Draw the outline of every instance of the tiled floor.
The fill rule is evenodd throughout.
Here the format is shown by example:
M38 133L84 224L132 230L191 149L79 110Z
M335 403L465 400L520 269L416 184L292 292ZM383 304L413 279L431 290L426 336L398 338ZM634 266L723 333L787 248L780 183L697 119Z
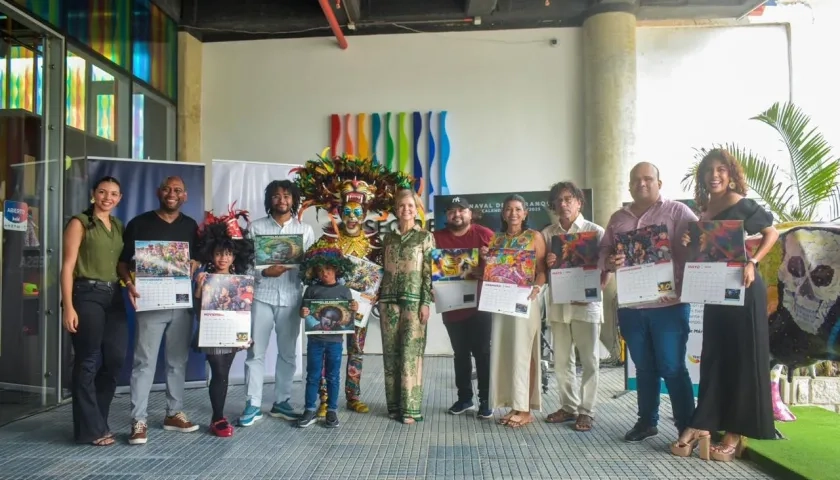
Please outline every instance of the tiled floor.
M425 364L425 422L407 427L385 417L381 356L367 357L363 379L364 397L373 409L367 416L342 410L338 413L342 426L336 430L322 428L318 425L302 430L267 416L251 428L237 428L235 437L223 440L209 435L205 426L211 414L206 389L189 390L186 399L188 415L203 426L199 432L188 434L163 432L159 422L163 413L164 393L152 393L150 413L150 440L146 446L127 446L129 401L126 394L114 400L110 425L121 430L118 445L110 447L81 446L73 444L69 405L0 428L0 479L216 479L250 478L273 479L387 479L466 478L587 479L770 479L747 462L737 461L729 464L674 457L667 452L668 444L674 437L667 397L663 397L661 434L640 444L626 444L619 439L635 420L635 393L612 398L623 386L623 374L620 368L601 369L600 403L594 430L584 434L575 432L567 425L550 425L540 421L516 431L487 420L478 422L472 415L451 416L445 413L455 396L451 358L429 357ZM231 387L227 411L234 419L244 406L242 387ZM539 419L557 408L557 393L553 379ZM294 391L295 404L302 405L303 385L297 382ZM264 408L269 408L271 399L267 399Z

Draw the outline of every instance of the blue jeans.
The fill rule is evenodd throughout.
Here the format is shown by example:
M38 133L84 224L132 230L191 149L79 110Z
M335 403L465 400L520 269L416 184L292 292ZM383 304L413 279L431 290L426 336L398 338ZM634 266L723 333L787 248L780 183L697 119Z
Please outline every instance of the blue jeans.
M677 430L681 431L689 425L695 409L692 383L686 365L686 346L690 330L689 325L690 304L680 304L661 308L635 309L623 308L618 310L618 321L621 334L625 341L636 368L639 423L649 426L657 426L659 418L659 410L661 387L660 379L664 379L671 401Z
M307 374L305 392L305 410L315 411L318 398L322 369L325 369L325 373L327 393L327 408L331 411L337 411L337 406L339 391L340 374L343 348L343 342L331 342L309 336L307 346Z

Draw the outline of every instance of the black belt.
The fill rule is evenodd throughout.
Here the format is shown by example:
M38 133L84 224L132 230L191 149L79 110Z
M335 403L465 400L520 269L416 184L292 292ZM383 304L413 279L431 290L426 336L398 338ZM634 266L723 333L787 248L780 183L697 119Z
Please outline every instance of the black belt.
M110 288L115 288L118 286L118 282L109 282L97 280L79 278L81 279L76 279L74 283L79 283Z

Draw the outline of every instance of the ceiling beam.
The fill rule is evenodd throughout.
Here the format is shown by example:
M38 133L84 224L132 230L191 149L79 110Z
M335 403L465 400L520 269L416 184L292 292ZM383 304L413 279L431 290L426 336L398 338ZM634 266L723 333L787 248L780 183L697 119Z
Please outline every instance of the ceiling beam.
M489 15L495 11L498 0L465 0L465 7L466 15L470 17L483 16Z

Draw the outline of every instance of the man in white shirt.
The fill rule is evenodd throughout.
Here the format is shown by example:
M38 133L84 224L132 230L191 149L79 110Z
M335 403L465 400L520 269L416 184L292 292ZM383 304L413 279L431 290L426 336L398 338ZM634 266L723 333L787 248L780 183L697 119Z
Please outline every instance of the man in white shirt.
M252 310L252 333L253 345L248 349L245 363L246 407L239 419L240 426L250 426L263 417L261 410L265 355L272 331L276 334L277 354L275 373L275 399L269 415L293 421L298 415L289 403L296 364L297 346L300 330L299 308L301 304L302 286L297 268L274 265L256 272L256 285ZM274 180L265 189L265 207L267 216L253 222L250 227L250 235L302 234L304 251L314 243L314 233L312 227L299 221L296 217L300 204L301 193L295 183L288 180Z
M596 400L599 375L599 350L601 325L603 321L603 310L601 302L554 304L551 300L548 306L548 317L553 335L555 368L560 395L560 410L547 416L547 423L562 423L575 420L574 430L583 432L591 430ZM550 206L558 217L559 222L545 228L542 232L549 250L546 259L548 269L554 268L558 256L551 252L552 237L563 234L593 231L598 232L599 243L604 233L604 228L583 218L580 212L584 202L583 192L573 182L559 182L552 186L549 195ZM576 386L576 347L578 351L583 369L579 396ZM606 282L607 276L601 279L602 287Z

